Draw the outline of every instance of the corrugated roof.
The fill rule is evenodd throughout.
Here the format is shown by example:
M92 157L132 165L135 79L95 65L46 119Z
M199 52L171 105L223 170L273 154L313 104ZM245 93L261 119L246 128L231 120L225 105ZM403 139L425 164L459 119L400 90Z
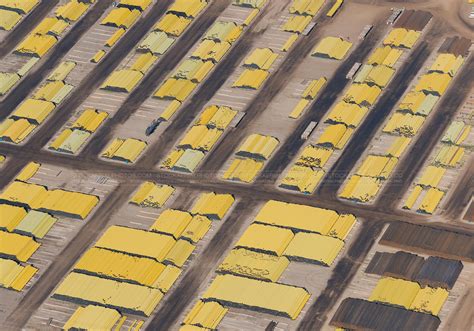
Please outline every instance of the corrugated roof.
M101 22L102 25L115 26L113 27L122 28L120 27L127 29L131 27L142 13L138 10L131 10L121 7L123 8L116 8L109 12L109 13Z
M166 14L154 27L155 31L156 30L162 31L168 34L176 37L180 36L189 25L192 21L192 19L171 14Z
M305 261L315 263L320 263L327 266L331 266L335 259L344 246L344 242L339 239L314 233L304 233L300 232L295 234L294 238L285 250L283 254L291 259Z
M96 243L96 246L133 255L152 258L160 262L164 260L166 256L175 243L175 241L172 236L152 232L120 226L110 226ZM128 238L124 242L123 238Z
M115 70L107 79L101 86L102 89L107 89L122 92L127 92L127 93L131 92L144 76L144 74L138 71L129 69L123 69L119 70Z
M269 75L268 71L257 69L245 69L240 75L237 80L233 83L232 87L247 88L256 90L260 88L263 83Z
M339 217L339 215L336 211L327 209L295 204L272 200L270 200L264 205L255 217L255 221L260 223L293 229L293 230L297 231L314 232L326 235Z
M288 266L290 262L286 257L279 257L263 253L256 252L242 248L240 249L232 249L227 256L217 269L217 272L222 273L226 273L275 282L277 281Z
M206 216L213 219L222 219L231 207L235 201L234 197L230 194L219 194L212 192L202 193L197 200L193 206L190 212L193 214L198 214Z
M235 245L236 248L244 248L259 252L267 253L272 255L281 256L294 237L292 230L267 225L252 223L246 230Z
M137 50L140 51L147 51L151 52L156 55L163 55L171 46L175 40L174 38L168 37L166 33L158 31L153 31L148 34L146 38L138 45Z
M279 144L279 140L275 137L258 134L250 134L247 138L241 145L235 154L243 157L247 157L266 160L269 159Z
M115 324L119 321L121 317L120 313L116 310L99 306L89 305L85 307L78 307L66 323L63 328L65 330L75 329L88 330L112 330Z
M231 275L218 275L211 284L204 294L202 299L211 299L224 304L236 305L258 310L261 309L279 314L283 314L293 319L297 318L311 295L305 289L282 284L254 280L244 277L239 277Z
M96 303L111 308L125 309L127 311L150 316L154 309L163 298L163 294L160 290L138 285L115 281L73 272L66 277L54 292L53 297L59 298L70 301L75 301L80 300L87 303Z
M313 192L325 173L323 169L313 169L309 167L294 165L290 169L285 175L279 186L286 189L295 190L303 193L310 194Z
M317 45L312 52L313 56L325 57L339 60L343 59L349 50L352 47L352 43L344 40L343 38L329 36L320 41Z

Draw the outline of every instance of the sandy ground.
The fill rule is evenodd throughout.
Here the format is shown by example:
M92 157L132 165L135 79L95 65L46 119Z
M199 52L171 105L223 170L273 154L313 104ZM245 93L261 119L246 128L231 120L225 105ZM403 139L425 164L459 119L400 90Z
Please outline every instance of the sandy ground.
M408 0L404 1L388 0L350 0L354 2L381 6L400 7L404 7L407 9L416 9L429 11L437 18L441 19L457 33L471 39L474 31L474 20L468 18L469 12L469 6L466 0Z

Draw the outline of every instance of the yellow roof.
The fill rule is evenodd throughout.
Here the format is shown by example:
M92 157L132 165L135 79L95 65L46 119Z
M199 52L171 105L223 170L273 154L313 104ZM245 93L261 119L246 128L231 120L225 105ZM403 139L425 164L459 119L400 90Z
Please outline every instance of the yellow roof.
M437 316L448 297L449 293L446 289L440 288L432 288L428 286L421 289L411 304L410 309L421 312L431 314Z
M432 162L436 165L440 165L448 167L455 167L462 158L464 156L465 150L464 148L457 146L453 146L445 145L443 146L442 146L435 158L434 162Z
M237 248L241 247L260 252L268 253L274 255L281 256L289 244L292 240L294 235L292 231L290 230L277 227L259 224L253 224L250 225L238 241L235 246Z
M164 293L166 293L173 285L181 274L181 270L179 268L172 265L167 265L165 269L162 273L157 281L157 287Z
M116 8L109 12L109 14L102 20L101 24L106 25L113 26L119 28L123 27L123 28L127 29L131 27L141 14L140 10L131 10L121 7L123 8Z
M15 233L24 234L40 239L44 237L55 223L57 219L46 213L41 212L33 210L30 210L26 216L15 229Z
M388 178L391 173L396 165L398 161L398 159L394 157L383 156L377 155L371 155L369 154L364 160L356 172L357 175L369 177L373 177L385 179Z
M31 34L45 35L50 34L58 36L69 26L69 23L63 20L56 17L46 17L32 30Z
M218 272L223 273L228 273L247 277L275 282L279 279L281 275L289 265L289 260L285 257L280 257L263 253L256 252L241 248L231 250L227 256L217 269Z
M363 105L368 106L373 105L378 97L381 93L381 89L377 86L370 86L367 84L352 84L346 92L343 98L344 101L350 103L355 103L359 105Z
M80 300L87 303L97 303L112 308L126 309L149 317L163 297L163 293L160 290L143 286L110 280L88 275L73 272L67 276L55 291L53 297L60 298L70 301L75 301Z
M173 75L173 77L180 79L186 79L196 83L199 83L203 81L212 69L214 67L214 63L211 61L203 61L199 59L188 59L183 62L178 67Z
M319 145L327 147L331 147L337 149L342 149L350 138L354 130L353 128L349 128L342 124L331 125L327 126L317 141L317 145Z
M263 83L269 75L268 71L257 69L245 69L240 75L237 80L233 83L232 87L245 88L254 89L256 90L260 88Z
M450 76L454 76L462 65L465 59L460 55L456 57L455 55L451 54L439 54L430 68L430 71L449 74Z
M303 92L302 97L303 98L313 100L317 95L323 87L326 84L327 80L324 76L320 78L315 80L312 80Z
M472 126L462 121L453 121L445 132L441 141L447 143L451 144L460 145L467 139L470 133Z
M9 31L21 20L22 16L19 14L13 11L6 10L0 9L0 29L4 30Z
M144 74L149 70L158 59L159 58L151 53L144 53L139 56L136 60L130 67L131 70L134 70L142 72Z
M188 226L192 219L192 215L189 213L184 211L171 209L166 209L168 210L163 211L150 228L151 231L153 231L173 236L176 239L178 239Z
M106 41L105 46L112 47L116 44L119 39L125 34L126 30L123 28L119 28L119 29L115 31L113 35Z
M269 69L278 57L278 54L273 52L273 50L269 48L257 48L249 55L248 55L244 62L244 66L251 67L251 68L267 70Z
M426 213L427 214L431 214L435 211L442 199L445 193L445 192L442 191L436 188L430 188L427 192L420 204L418 210L420 212Z
M52 212L64 214L70 217L78 217L82 219L85 219L99 202L99 198L97 196L76 192L71 192L57 189L49 191L44 199L41 203L41 209Z
M177 111L180 107L181 106L181 102L177 100L174 100L170 102L166 108L161 114L159 118L165 121L168 121Z
M236 154L240 156L266 160L269 159L279 144L279 140L275 137L258 134L250 134L247 138L242 144L237 151Z
M171 196L175 191L174 187L168 185L164 185L156 184L152 182L144 182L137 191L129 202L145 207L161 208Z
M84 110L84 111L79 117L72 125L71 127L80 129L88 131L92 133L95 132L102 123L108 116L108 113L106 112L96 110L96 109L89 108Z
M63 328L65 330L75 329L92 330L111 330L121 317L120 313L116 310L99 306L89 305L85 307L78 307L76 310L66 323Z
M304 148L295 164L307 167L318 168L323 167L331 156L334 150L324 148L317 146L309 145Z
M235 22L230 22L218 21L211 26L211 27L206 33L203 39L207 39L216 41L232 43L236 41L244 29Z
M39 2L39 0L20 0L22 1L16 0L0 0L0 8L6 9L24 14L29 13Z
M401 135L410 137L415 135L419 130L423 124L425 120L425 116L414 115L407 113L395 112L391 117L383 129L383 132L393 133L397 133Z
M349 50L352 46L352 43L344 40L344 39L337 37L333 37L329 36L320 41L317 45L312 52L313 56L325 57L339 60L343 59Z
M404 308L409 309L418 292L420 291L420 287L418 283L389 277L381 279L371 294L369 298L370 301L376 301L404 307Z
M442 95L447 89L452 79L452 78L449 74L433 72L433 73L426 74L421 77L418 83L415 88L416 91L421 91L437 95Z
M163 55L171 46L175 40L174 38L168 37L166 33L158 31L154 31L149 33L145 39L140 43L136 50L143 52L150 52L156 55Z
M158 278L165 269L165 265L150 258L139 257L95 247L91 247L74 266L74 270L84 271L91 274L106 278L118 280L126 280L130 282L156 288Z
M235 200L231 194L219 194L212 192L207 193L202 193L197 200L193 206L190 212L193 214L198 214L206 216L212 219L222 219L233 204Z
M115 70L107 79L102 85L101 88L106 89L123 92L127 92L128 93L132 91L135 87L141 80L143 78L144 74L139 71L128 69L123 69L119 70Z
M86 3L76 0L70 0L70 1L63 5L58 7L56 11L57 18L58 17L68 21L75 21L77 20L86 12L90 5Z
M260 10L256 8L257 9L253 9L247 17L242 24L244 26L249 26L257 16L260 12ZM266 0L262 0L260 1L266 2ZM242 0L244 1L246 0Z
M122 7L122 6L125 7L132 9L138 9L142 11L149 7L152 2L152 0L120 0L119 6Z
M217 329L218 325L226 313L227 313L228 309L216 302L204 302L200 299L187 315L184 320L184 323L187 324L201 326L210 329Z
M341 198L350 199L362 202L367 202L373 199L377 193L380 188L381 184L380 179L369 177L365 177L356 175L352 175L343 188L343 189L339 195Z
M101 49L102 50L97 51L94 55L90 60L93 63L99 63L102 58L106 55L106 51Z
M325 0L293 0L289 10L290 13L295 14L308 15L315 16L324 4Z
M376 85L382 88L386 86L395 72L395 69L384 65L367 65L363 66L369 69L367 70L361 70L359 74L355 77L354 81L358 83L366 82L370 85Z
M323 169L313 169L309 167L304 166L294 165L290 169L286 174L284 178L280 183L280 187L292 190L296 190L304 193L311 194L315 189L321 180L325 173Z
M212 222L208 217L200 215L194 215L191 221L181 235L181 237L194 243L196 243L203 238L205 234L209 231Z
M329 266L333 263L335 259L344 246L344 242L339 239L327 236L324 236L319 234L299 232L295 234L294 238L288 246L283 254L291 259L313 262L317 262Z
M165 261L174 265L178 267L182 267L194 250L196 245L191 244L188 240L179 239L167 255Z
M222 42L206 39L205 38L198 46L191 56L191 57L200 59L208 61L212 61L215 63L221 60L226 53L230 49L231 45L230 43L226 41Z
M398 47L412 48L422 33L417 31L412 30L408 30L403 28L396 28L392 29L383 42L384 45L390 45Z
M293 109L289 116L290 118L294 118L295 119L299 117L310 103L311 103L311 100L305 99L304 98L300 100Z
M402 136L400 136L395 139L390 147L387 151L387 156L392 156L398 158L399 158L411 142L411 138Z
M29 265L23 266L12 260L0 258L0 286L6 288L12 289L17 291L21 291L35 274L39 270Z
M354 226L356 222L356 218L354 215L350 214L342 214L331 228L331 229L328 234L329 235L333 237L337 238L341 240L345 240L347 236L350 232Z
M399 49L393 48L389 46L384 46L376 49L370 56L367 62L371 65L377 64L378 65L383 65L393 67L403 53L403 51Z
M29 162L21 171L17 176L15 179L21 181L25 182L29 180L30 178L34 176L41 166L41 164L36 162Z
M45 84L38 89L34 94L33 98L35 99L49 101L58 104L71 92L74 86L66 84L62 81L50 81Z
M174 2L168 10L168 12L174 13L179 15L183 15L186 17L195 17L207 6L207 2L204 0L175 0Z
M175 243L175 241L172 236L136 229L119 226L110 226L107 230L96 243L95 246L139 256L152 258L160 262L162 262ZM122 238L127 238L126 242Z
M198 150L186 149L180 156L179 154L179 158L172 167L173 170L186 172L190 173L194 172L195 169L205 156L204 152Z
M418 184L423 186L426 187L437 187L437 186L443 177L446 170L445 168L439 167L434 166L430 165L424 171L420 179L419 178Z
M48 101L33 99L30 98L25 100L13 113L12 116L14 118L22 118L29 119L32 123L37 124L41 124L46 118L54 109L55 107L54 103Z
M336 0L336 1L330 9L326 14L327 17L333 17L334 15L339 9L342 5L344 0ZM339 331L341 330L336 330Z
M21 207L4 204L0 204L0 216L1 214L0 223L0 228L7 231L12 232L20 222L26 215L27 213L25 209Z
M282 25L282 30L289 32L292 32L300 34L302 33L312 20L312 17L308 15L293 15Z
M298 231L315 232L326 235L339 217L338 213L333 210L325 209L314 207L283 202L274 200L270 200L264 205L255 217L256 222L293 229Z
M248 183L252 182L264 166L264 161L258 161L248 158L236 158L229 167L224 174L222 178L232 180L240 181Z
M162 31L168 34L176 37L180 36L189 25L192 21L192 19L171 14L167 14L154 26L154 30Z
M148 143L136 139L130 138L124 139L117 138L113 141L112 141L102 154L103 157L121 160L127 162L135 162L136 160L146 147Z
M0 195L0 201L8 201L12 203L12 204L16 204L31 207L29 208L35 209L40 208L43 202L47 195L47 190L44 186L17 181L13 181L6 187Z
M4 95L5 94L20 80L20 76L16 73L10 73L0 72L0 95Z
M213 105L215 106L210 106L205 109L201 114L199 118L196 122L196 125L206 125L211 128L217 128L222 130L226 129L238 112L229 107L225 106L217 106Z
M287 285L250 279L245 277L239 277L231 275L218 275L211 284L204 294L202 299L212 299L223 304L228 303L245 307L250 307L283 314L293 319L297 318L311 295L305 289Z
M343 101L339 101L332 109L327 118L326 122L332 123L334 124L338 123L342 123L347 126L356 127L360 124L363 119L368 111L368 108L366 107L351 103L347 103Z
M179 101L184 101L193 91L196 88L197 84L191 81L182 79L169 78L165 81L155 93L154 96L163 99L175 99Z
M289 50L296 41L298 39L299 35L298 33L292 33L290 36L281 48L281 51L286 52Z
M182 139L177 146L184 149L191 148L197 150L205 151L209 151L216 143L220 137L223 133L223 131L218 129L210 129L203 125L196 125L191 128Z
M420 185L416 185L406 200L404 205L403 208L408 209L412 209L418 198L423 191L423 189Z
M64 61L60 63L48 77L48 80L53 81L61 81L65 80L72 70L76 67L76 63L72 61Z
M268 0L233 0L232 4L239 6L245 7L258 8L258 9L262 8L267 1Z
M9 232L0 231L0 255L6 257L12 258L22 262L26 262L33 254L37 250L41 244L38 243L31 237Z
M49 35L45 35L29 34L20 44L15 51L21 54L29 55L39 57L41 57L47 53L49 49L53 47L57 40L54 36Z

